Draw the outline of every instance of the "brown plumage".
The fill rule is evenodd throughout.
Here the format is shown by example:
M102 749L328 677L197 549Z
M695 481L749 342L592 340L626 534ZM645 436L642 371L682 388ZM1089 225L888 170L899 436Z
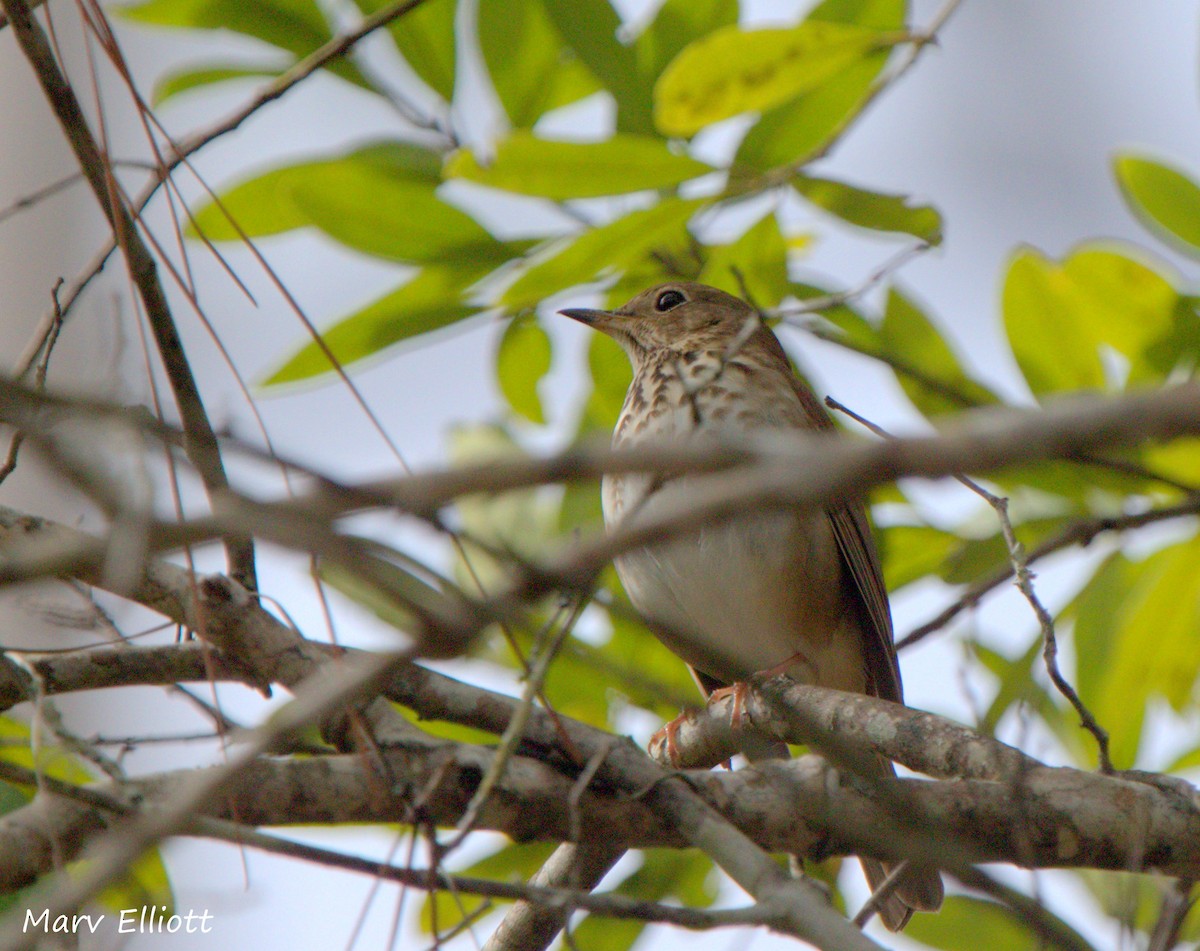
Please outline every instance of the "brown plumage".
M759 512L702 528L698 532L621 556L615 565L633 603L645 615L663 622L663 642L692 667L702 687L709 692L791 661L787 673L801 681L903 702L886 590L864 505L850 502L814 512ZM813 392L794 375L780 342L747 303L712 287L682 281L650 288L616 311L572 309L561 312L613 337L628 353L635 371L614 436L614 445L711 439L753 431L833 428L833 423ZM606 476L603 485L604 518L609 528L643 517L674 498L685 498L699 475L663 480L636 474ZM911 868L881 909L881 918L892 931L903 927L914 910L936 910L942 899L941 881L935 870ZM873 890L887 874L878 860L861 860ZM890 763L880 760L880 776L894 771Z

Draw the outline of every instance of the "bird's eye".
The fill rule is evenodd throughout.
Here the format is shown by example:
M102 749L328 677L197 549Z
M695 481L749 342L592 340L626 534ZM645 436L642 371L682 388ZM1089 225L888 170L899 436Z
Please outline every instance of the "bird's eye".
M686 299L683 293L678 290L670 289L662 292L657 298L655 304L655 309L660 312L666 312L684 303Z

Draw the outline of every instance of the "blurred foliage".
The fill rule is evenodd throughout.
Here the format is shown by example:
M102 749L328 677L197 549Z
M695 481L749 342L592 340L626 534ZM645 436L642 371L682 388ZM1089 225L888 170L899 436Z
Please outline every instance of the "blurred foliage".
M512 417L453 437L453 458L476 461L513 455L547 422L572 424L579 439L612 428L630 377L628 362L614 342L594 334L574 372L584 383L578 407L548 405L541 383L559 358L540 319L567 293L593 292L610 306L659 281L695 278L750 297L767 312L842 290L795 277L806 248L832 230L875 241L939 243L945 223L934 205L813 174L809 164L835 146L917 42L904 0L824 0L795 22L763 29L740 26L737 0L667 0L639 25L624 24L609 0L478 0L476 17L462 19L458 0L429 0L375 39L415 74L363 68L356 56L334 60L324 70L362 96L394 104L417 81L425 88L398 109L422 128L398 120L395 137L251 171L195 207L193 230L222 243L313 228L346 247L398 265L396 287L283 355L267 386L316 378L452 324L481 317L506 324L496 350L496 378ZM1005 265L998 308L1011 352L1033 400L1152 387L1193 372L1200 346L1197 300L1153 249L1112 242L1085 242L1060 259L1030 247L1016 248ZM1112 738L1117 767L1195 767L1200 749L1174 751L1171 763L1143 743L1148 711L1163 708L1195 718L1200 657L1200 540L1179 534L1124 552L1115 537L1082 573L1077 594L1057 620L1075 661L1067 672ZM1180 502L1200 483L1200 443L1188 442L999 472L990 483L1009 497L1017 535L1027 551L1051 543L1082 520L1110 519ZM668 718L694 693L683 667L634 620L612 571L552 670L545 694L564 713L617 729L629 708ZM885 277L879 306L833 301L813 319L825 336L884 362L917 414L929 419L1003 401L947 336L942 320ZM256 63L201 63L161 78L158 101L221 82L279 73L334 35L323 8L311 0L150 0L123 10L141 24L232 31L252 41ZM455 510L470 565L459 559L453 581L469 593L494 589L517 561L547 553L572 532L597 532L601 516L595 484L466 498ZM934 582L950 593L1006 569L1008 552L990 509L954 524L890 488L880 538L889 588ZM993 686L977 726L990 732L1013 713L1038 722L1061 741L1064 760L1091 767L1096 748L1045 681L1033 617L1014 618L1002 650L973 629L962 630L975 671ZM1193 256L1200 253L1200 189L1190 173L1146 155L1120 154L1113 160L1116 186L1151 237ZM952 896L939 916L917 916L907 934L937 948L1026 948L1038 943L1027 926L990 902ZM417 571L395 552L377 551L365 578L330 577L343 590L402 627L446 581ZM649 853L616 890L642 898L708 904L713 896L708 863L695 854ZM1151 924L1158 884L1148 878L1082 875L1102 909L1141 932ZM479 66L495 94L495 122L462 109L462 76L474 52L457 41L466 24L477 30ZM546 854L543 846L507 845L465 872L526 878ZM581 948L629 948L643 930L639 923L584 920L575 933ZM546 130L584 100L604 102L604 117L569 140ZM443 893L425 905L426 922L444 932L477 904ZM524 652L558 608L546 603L508 633ZM498 635L480 649L494 663L516 663ZM509 210L502 228L480 211L497 195ZM381 9L383 0L358 0L363 12Z
M81 756L65 747L44 741L36 742L28 724L6 716L0 716L0 760L69 785L88 786L97 780L96 770ZM166 918L174 914L174 895L169 877L159 849L145 851L129 868L124 876L103 890L95 900L107 910L118 912L123 909L146 907L163 908ZM0 779L0 817L29 804L38 792L36 788ZM0 913L27 904L27 895L43 883L38 882L24 889L0 896ZM69 867L77 869L83 865L80 860Z

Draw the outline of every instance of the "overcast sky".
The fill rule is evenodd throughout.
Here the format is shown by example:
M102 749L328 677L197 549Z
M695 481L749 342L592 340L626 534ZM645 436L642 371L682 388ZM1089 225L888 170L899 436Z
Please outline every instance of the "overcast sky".
M1194 278L1194 266L1151 243L1122 206L1109 169L1113 151L1134 146L1200 174L1195 3L1173 0L1133 3L1123 0L966 0L941 39L819 168L821 172L880 190L907 192L938 205L946 219L946 245L906 267L899 280L929 309L978 374L1014 399L1027 398L1005 346L996 301L1006 258L1023 242L1057 257L1081 241L1099 237L1133 240ZM239 856L224 847L186 843L169 846L181 905L219 908L229 946L262 944L254 929L268 929L273 943L298 949L340 947L350 932L366 883L251 855L252 886L243 893ZM501 409L493 383L492 356L499 327L486 321L375 363L355 378L414 466L444 460L447 428L496 418ZM99 245L104 233L92 199L78 186L0 225L0 347L10 356L22 351L59 275L70 281ZM317 79L203 153L197 165L215 187L294 153L319 154L343 144L396 133L394 115L334 80ZM147 396L125 279L115 265L86 298L66 332L51 381L132 402ZM395 461L344 392L328 385L264 400L261 407L281 450L346 478L395 470ZM72 159L7 31L0 38L0 209L74 169ZM259 299L251 306L213 262L198 252L194 264L207 312L243 371L252 381L304 339L301 328L245 252L229 248L229 259ZM352 310L398 282L396 269L351 255L315 235L301 234L262 242L275 269L320 325ZM916 424L894 384L863 362L789 331L784 340L813 367L817 386L895 430ZM855 285L898 247L816 223L823 237L804 268L834 284ZM250 435L249 415L193 314L180 302L177 313L216 421ZM966 697L948 689L946 671L958 667L953 647L939 644L903 659L909 703L966 718ZM572 413L585 337L583 328L553 322L557 361L544 393L557 426L542 445L561 439ZM120 34L144 90L169 63L198 59L213 46L155 31L123 29ZM163 111L169 127L180 132L199 127L241 102L250 90L242 85L191 95ZM73 519L78 511L58 509L44 482L25 473L4 488L5 503ZM290 560L266 569L264 583L304 620L313 600ZM1003 630L1033 631L1022 603L1006 595L979 622ZM138 134L110 84L115 135L128 157L141 156ZM928 591L895 604L899 632L931 613ZM789 19L805 4L755 0L746 5L754 19ZM8 607L30 633L46 628L38 599L24 598ZM368 925L376 948L386 933L394 893L388 890ZM388 637L351 609L342 636ZM106 729L142 729L144 712L107 712ZM725 934L687 938L696 949L747 947ZM73 7L52 0L57 25L71 49ZM940 4L918 0L913 21L926 22ZM1068 591L1070 578L1049 570L1050 593ZM783 946L766 936L756 937L755 950ZM351 841L340 831L322 837L338 847ZM211 948L211 942L179 940L173 947ZM75 58L75 78L86 77L84 60ZM642 4L620 4L636 20Z

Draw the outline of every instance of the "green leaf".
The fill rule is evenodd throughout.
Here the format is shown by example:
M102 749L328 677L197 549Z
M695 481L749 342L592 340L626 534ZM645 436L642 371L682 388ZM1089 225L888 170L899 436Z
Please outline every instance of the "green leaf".
M816 155L825 151L867 103L875 80L889 60L890 49L869 54L815 89L766 111L748 132L737 150L731 174L734 181L781 166L799 167ZM884 32L899 31L905 27L906 0L826 0L810 12L807 19L849 24Z
M590 281L599 274L622 269L659 245L674 240L685 231L690 218L707 203L706 199L667 199L648 209L633 212L610 223L584 232L527 270L502 295L501 303L514 311L533 306L549 295Z
M1011 347L1031 389L1038 395L1067 390L1116 387L1121 381L1108 378L1099 351L1100 344L1113 348L1128 359L1130 369L1127 384L1161 380L1161 363L1146 355L1174 327L1180 298L1167 279L1144 263L1104 245L1084 245L1059 265L1030 248L1019 252L1010 265L1003 292L1004 317ZM1046 347L1045 340L1054 340L1054 347Z
M496 360L496 371L500 389L514 411L534 423L542 424L546 422L541 401L538 394L538 384L550 369L552 357L550 338L539 322L535 313L531 312L512 319L500 340Z
M613 96L617 104L617 128L619 132L649 135L655 132L651 110L650 81L642 72L634 49L620 42L616 36L622 25L618 14L607 0L541 0L543 7L559 33L572 48L587 68Z
M849 343L867 351L872 351L882 349L881 337L877 328L858 311L844 303L822 308L816 315L819 319L827 322L842 332ZM791 294L802 302L829 299L833 294L832 290L803 282L793 282L791 286Z
M911 205L907 196L881 194L832 180L797 175L792 183L796 192L815 205L851 224L872 230L905 233L936 246L942 240L942 220L937 210L929 205Z
M734 182L750 180L756 173L782 166L800 166L827 148L866 103L874 81L888 60L888 52L880 52L867 55L838 74L834 80L822 84L815 89L779 106L766 110L742 140L734 158L731 175Z
M453 98L456 72L455 67L456 50L455 31L456 0L427 0L391 22L388 29L402 56L425 83L447 101ZM386 6L391 0L356 0L357 5L364 14L374 13Z
M479 546L465 540L461 550L471 562L469 567L459 560L455 570L460 586L472 594L489 592L510 581L509 565L483 549L510 551L522 559L535 560L544 556L555 536L558 506L550 494L536 489L526 489L493 496L475 495L461 498L456 505L466 538L479 541ZM522 457L524 453L506 428L497 424L455 428L450 437L450 458L455 464L476 465Z
M736 26L721 28L685 48L662 73L654 89L654 119L663 134L689 136L708 125L744 112L766 110L814 89L871 53L899 42L903 36L885 34L847 24L822 21L806 21L791 29L743 30Z
M263 172L223 192L218 203L210 200L193 211L194 224L188 233L194 236L197 229L212 241L241 240L240 231L229 221L231 216L248 237L269 236L315 223L295 200L295 191L310 182L317 188L332 184L347 174L370 178L389 177L403 182L422 183L431 188L440 181L441 159L437 153L411 143L384 141L367 145L345 155L330 159L294 164Z
M959 546L943 561L940 574L943 580L950 584L965 584L979 580L1010 564L1010 555L1005 539L998 528L990 534L980 537L961 538ZM1052 517L1030 518L1015 523L1014 531L1019 541L1028 551L1053 533L1063 527L1065 515ZM994 524L994 519L988 514L989 524Z
M599 83L565 44L539 2L513 3L509 0L479 0L478 16L480 48L495 90L512 124L519 128L530 128L542 114L554 108L571 103L599 89Z
M580 435L594 431L611 433L615 427L629 386L632 380L632 368L628 356L612 338L594 331L590 336L587 356L589 376L592 382L592 388L585 405L583 417L580 426Z
M554 843L510 843L468 867L457 872L461 875L499 880L529 881L555 848ZM435 927L441 934L449 931L482 906L486 899L480 896L437 891L428 895L422 904L420 916L420 926L427 933L432 933Z
M787 246L775 214L768 212L761 220L751 227L736 241L728 245L705 248L706 263L699 276L701 282L724 290L737 296L744 296L747 292L758 308L769 309L778 306L790 289L787 267Z
M960 543L960 539L951 533L926 525L894 525L879 532L880 546L887 590L894 592L908 584L936 574L944 561Z
M685 907L709 907L715 898L711 860L700 851L642 850L642 866L616 888L617 893L641 901L661 901L673 899ZM596 951L629 951L644 931L647 922L632 920L619 920L602 916L588 916L573 931L575 946Z
M1194 569L1200 556L1200 538L1167 547L1137 563L1115 555L1072 602L1081 688L1086 683L1090 689L1080 694L1103 726L1110 730L1113 761L1120 769L1135 765L1145 709L1149 697L1163 697L1179 712L1194 701L1196 680L1200 674L1200 640L1195 633L1200 624L1200 574ZM1150 637L1154 648L1146 648Z
M339 165L328 168L324 174L293 182L291 199L310 222L339 242L364 253L394 261L436 263L466 255L498 264L507 257L507 249L469 215L439 199L433 185L381 172L366 166Z
M1021 703L1032 709L1060 738L1064 735L1062 715L1047 691L1033 675L1034 664L1041 664L1043 641L1039 635L1031 640L1027 649L1013 661L974 640L970 642L971 649L983 666L998 679L998 689L979 726L980 730L989 735L993 734L1004 715L1017 704ZM1078 730L1076 724L1071 723L1072 737L1077 738Z
M927 417L959 411L969 406L985 405L997 402L996 396L969 376L943 337L917 305L893 287L889 292L884 316L880 328L880 338L883 351L921 376L896 370L897 380L915 407Z
M690 43L719 28L737 24L739 8L738 0L666 0L658 10L652 23L638 37L634 45L642 74L651 79L657 78L674 57Z
M1031 248L1019 252L1010 263L1002 293L1002 308L1008 340L1027 383L1035 395L1082 389L1101 389L1105 384L1104 370L1094 344L1094 328L1090 327L1088 315L1079 311L1077 296L1070 280L1058 266Z
M1021 921L1019 914L996 902L963 896L948 896L937 915L918 914L914 916L905 930L906 936L943 951L976 951L982 947L991 951L1025 951L1038 946L1038 934ZM1079 947L1089 947L1088 943L1080 936L1076 935ZM1069 927L1060 922L1061 927Z
M1125 153L1114 157L1114 171L1123 196L1131 210L1149 230L1181 250L1193 255L1200 255L1200 185L1181 171L1152 159Z
M250 3L243 0L149 0L141 5L121 7L121 16L143 23L161 26L197 29L224 29L249 36L289 52L297 58L302 58L333 38L332 32L318 4L312 0L256 0ZM325 68L345 79L367 89L373 88L353 64L343 56L332 61Z
M389 550L364 539L354 539L376 548L381 557L362 552L354 564L349 565L333 560L321 560L318 570L321 580L398 631L412 632L420 615L444 610L448 599L442 591L385 556Z
M325 344L343 367L377 353L392 345L447 326L479 312L480 307L463 302L463 292L489 269L488 265L464 263L453 265L429 265L407 283L364 308L340 320L322 334ZM265 380L263 385L270 386L302 380L333 371L334 367L318 343L310 341Z
M600 142L583 143L542 139L524 131L516 131L498 145L495 158L481 166L474 154L466 150L458 152L447 165L446 177L459 177L509 191L559 200L605 196L652 189L665 189L712 171L712 167L689 157L673 153L661 139L640 136L616 135Z
M898 31L904 28L908 4L907 0L823 0L809 12L807 19L853 24L881 31Z
M268 67L248 67L218 64L204 67L190 67L165 74L156 81L152 95L152 104L158 107L169 99L182 93L206 86L234 80L254 78L258 79L277 76L280 70Z

